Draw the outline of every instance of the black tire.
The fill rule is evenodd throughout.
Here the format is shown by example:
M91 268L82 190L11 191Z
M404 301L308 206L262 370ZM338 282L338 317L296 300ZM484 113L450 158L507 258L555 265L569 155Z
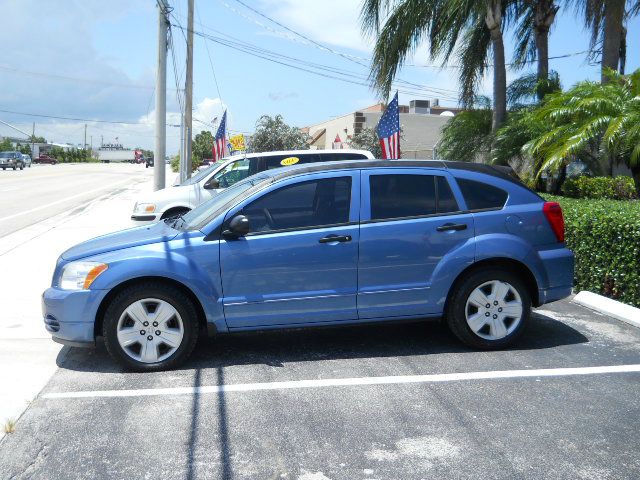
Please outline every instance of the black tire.
M17 167L15 166L13 166L13 171L16 171Z
M23 170L24 168L24 164L21 164L19 168L21 169L19 170Z
M456 284L448 299L445 315L446 323L454 335L464 343L469 346L480 349L493 350L505 348L515 342L523 333L529 321L531 310L531 295L525 284L519 276L508 270L489 268L483 268L473 272ZM519 322L514 329L503 338L492 340L483 338L474 332L467 323L465 310L468 298L475 289L485 283L493 280L497 280L508 283L516 290L520 297L522 305L522 314Z
M113 359L127 370L140 372L168 370L176 367L183 363L191 354L197 342L199 333L197 312L191 300L180 290L172 286L154 282L144 282L127 288L118 294L110 303L105 312L103 324L103 334L106 348ZM153 363L146 363L136 360L127 354L117 340L117 328L119 319L125 310L136 301L146 298L156 298L170 303L177 311L182 319L184 331L182 341L174 353L164 360Z

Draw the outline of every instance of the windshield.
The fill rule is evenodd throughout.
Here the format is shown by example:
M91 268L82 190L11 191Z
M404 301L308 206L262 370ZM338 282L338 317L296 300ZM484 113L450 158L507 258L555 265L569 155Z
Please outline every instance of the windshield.
M180 228L185 230L192 229L197 229L207 222L223 212L231 206L235 200L245 192L262 181L264 177L257 175L236 184L220 192L207 201L185 214L182 218L183 222Z
M183 186L188 185L192 185L199 182L214 171L214 170L220 166L220 162L215 164L201 170L190 178L186 180L179 185Z
M12 156L11 152L0 152L0 158L10 158Z

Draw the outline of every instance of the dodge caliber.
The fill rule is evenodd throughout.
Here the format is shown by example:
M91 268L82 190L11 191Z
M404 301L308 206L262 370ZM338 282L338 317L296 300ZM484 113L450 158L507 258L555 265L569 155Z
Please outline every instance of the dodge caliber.
M262 329L276 329L435 318L443 318L456 337L469 346L481 349L506 348L524 334L533 307L567 297L572 289L574 256L565 246L563 214L559 204L546 201L502 171L489 166L454 162L365 160L308 164L261 172L235 184L183 216L89 240L65 251L57 261L51 287L44 292L42 302L45 325L55 341L75 346L91 346L102 340L113 358L127 369L149 371L175 367L190 355L199 337Z

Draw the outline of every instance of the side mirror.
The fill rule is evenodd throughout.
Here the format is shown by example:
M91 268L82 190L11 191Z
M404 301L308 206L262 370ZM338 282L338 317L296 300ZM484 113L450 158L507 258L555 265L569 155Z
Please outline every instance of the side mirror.
M220 188L220 184L218 180L214 178L210 178L204 185L204 189L216 189Z
M222 236L227 239L236 239L244 236L250 232L250 221L246 216L242 215L236 215L230 222L227 229L222 232Z

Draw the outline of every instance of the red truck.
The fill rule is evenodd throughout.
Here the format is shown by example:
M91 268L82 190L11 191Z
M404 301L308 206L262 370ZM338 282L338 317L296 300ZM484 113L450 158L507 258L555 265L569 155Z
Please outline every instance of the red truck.
M50 156L45 154L41 154L40 156L34 159L33 158L33 163L51 164L54 165L58 162L57 161L56 159Z

